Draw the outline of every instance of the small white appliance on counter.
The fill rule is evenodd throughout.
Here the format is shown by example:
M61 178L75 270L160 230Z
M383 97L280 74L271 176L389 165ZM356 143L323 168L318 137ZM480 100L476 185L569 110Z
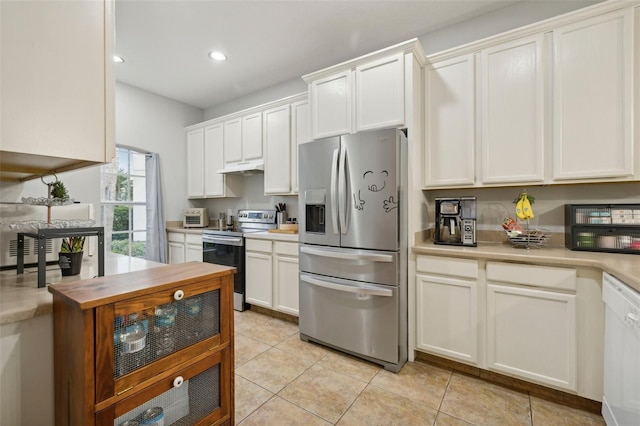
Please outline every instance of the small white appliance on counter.
M209 224L208 208L188 208L183 210L183 228L200 228L207 227Z
M0 267L17 266L17 230L6 229L8 224L32 221L47 221L47 207L20 203L0 203L0 222L2 226L0 233ZM79 204L60 206L52 206L51 211L51 220L94 220L94 204ZM25 265L38 262L36 240L29 238L25 238L24 259ZM46 262L58 261L58 255L61 239L46 240ZM84 247L85 255L92 256L97 242L93 241L98 237L88 237Z
M611 275L603 273L603 298L605 306L604 393L602 407L602 414L607 426L619 426L640 425L640 294L636 291Z

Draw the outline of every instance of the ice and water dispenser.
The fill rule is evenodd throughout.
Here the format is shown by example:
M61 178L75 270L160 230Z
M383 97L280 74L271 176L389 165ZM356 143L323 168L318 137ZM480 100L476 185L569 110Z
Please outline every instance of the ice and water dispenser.
M310 190L305 191L305 232L314 233L319 233L324 234L326 221L325 220L326 208L325 210L326 200L326 190L322 189Z

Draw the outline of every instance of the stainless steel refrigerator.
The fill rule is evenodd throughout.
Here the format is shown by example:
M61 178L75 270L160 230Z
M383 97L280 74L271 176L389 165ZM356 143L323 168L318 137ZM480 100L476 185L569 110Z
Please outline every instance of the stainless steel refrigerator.
M398 372L407 359L407 215L406 188L407 138L401 130L386 129L324 139L299 145L299 196L300 286L299 327L301 340L314 341L381 364L388 370Z

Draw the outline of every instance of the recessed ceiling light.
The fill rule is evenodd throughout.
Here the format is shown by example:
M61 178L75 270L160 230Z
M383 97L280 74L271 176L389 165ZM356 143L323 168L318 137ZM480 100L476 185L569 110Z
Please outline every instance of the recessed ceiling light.
M113 61L116 63L124 63L124 59L122 57L115 55L113 57Z
M225 61L228 59L227 58L223 53L215 51L211 51L213 52L209 52L208 56L213 60L218 61Z

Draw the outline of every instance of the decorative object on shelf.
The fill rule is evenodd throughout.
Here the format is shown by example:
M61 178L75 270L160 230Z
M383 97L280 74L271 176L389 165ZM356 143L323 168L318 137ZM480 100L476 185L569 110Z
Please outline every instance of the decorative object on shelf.
M539 248L547 243L551 235L549 231L538 229L530 230L529 221L534 218L534 213L531 205L535 202L535 198L527 193L526 189L515 198L513 202L516 206L515 210L517 218L525 222L524 228L514 219L510 217L504 219L502 226L506 233L508 239L514 246L527 248L534 247Z
M59 265L63 276L67 276L78 275L81 270L84 244L85 240L85 236L63 237L59 254Z
M46 184L49 186L49 192L50 198L56 198L61 199L65 201L69 199L69 195L63 182L56 179L57 180L50 184Z
M91 219L80 219L58 220L53 219L48 223L42 220L13 221L4 223L0 221L0 231L29 232L34 233L41 229L51 229L74 228L82 228L91 227L95 224L95 220Z
M40 197L36 198L32 197L23 197L21 202L31 205L40 205L47 206L48 209L47 214L47 223L51 223L51 206L62 206L75 203L73 199L69 198L68 193L63 183L59 180L55 174L46 175L46 174L41 176L41 181L48 186L47 196L46 198ZM55 180L49 182L45 181L45 177L52 176Z
M532 205L535 201L535 197L528 195L526 189L520 193L514 201L516 205L516 214L519 219L524 220L529 220L534 218L534 214L532 209Z

